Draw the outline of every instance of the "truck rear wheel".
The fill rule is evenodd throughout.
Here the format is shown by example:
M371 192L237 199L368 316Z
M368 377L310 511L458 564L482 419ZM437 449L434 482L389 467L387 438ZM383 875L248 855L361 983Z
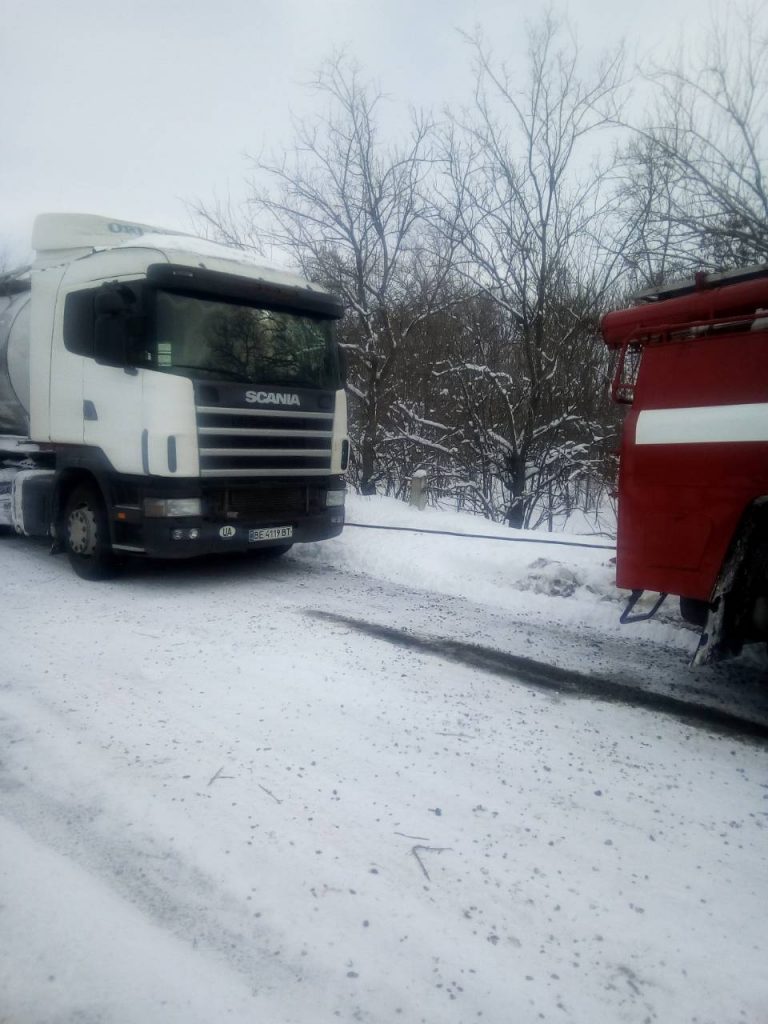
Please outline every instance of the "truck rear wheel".
M118 564L111 547L108 521L103 501L95 486L84 485L75 488L68 497L65 507L63 522L63 539L71 566L79 577L89 580L102 580L111 578L117 573Z
M705 601L681 596L679 600L681 617L687 623L698 627L703 628L706 623L709 610L709 604Z

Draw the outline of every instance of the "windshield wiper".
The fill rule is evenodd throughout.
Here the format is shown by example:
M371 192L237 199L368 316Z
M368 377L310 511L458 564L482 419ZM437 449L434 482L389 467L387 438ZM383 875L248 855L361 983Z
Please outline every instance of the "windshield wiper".
M155 369L168 372L180 369L196 370L211 375L213 380L217 376L222 377L245 384L259 384L265 386L294 387L302 387L320 389L327 386L317 381L307 378L279 377L273 376L267 372L263 374L253 374L247 377L236 371L220 368L207 367L199 364L187 364L173 363L172 365L151 367Z
M314 380L302 378L282 378L270 376L265 382L266 384L279 386L294 387L321 388L323 385Z
M170 371L177 369L185 369L196 370L219 376L223 376L228 379L243 383L248 383L249 379L244 377L238 372L220 368L215 368L192 364L183 364L175 363L171 365L155 368Z

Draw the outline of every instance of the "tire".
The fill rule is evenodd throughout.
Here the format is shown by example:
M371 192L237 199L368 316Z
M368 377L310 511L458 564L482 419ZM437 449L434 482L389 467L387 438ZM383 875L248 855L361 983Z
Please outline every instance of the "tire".
M73 570L81 578L93 581L109 579L115 576L118 570L118 564L111 547L109 525L103 500L95 486L83 485L74 488L66 502L62 526L63 543Z
M703 628L706 623L709 610L709 605L706 601L683 597L679 598L681 618L687 623L696 627Z

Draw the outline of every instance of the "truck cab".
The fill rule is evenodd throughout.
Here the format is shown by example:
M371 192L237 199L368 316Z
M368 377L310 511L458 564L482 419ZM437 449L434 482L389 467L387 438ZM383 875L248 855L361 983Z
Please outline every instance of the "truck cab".
M77 573L94 579L110 574L120 556L183 557L220 551L281 553L296 542L321 540L341 533L344 516L344 477L349 449L342 361L334 333L343 308L333 296L294 275L253 265L241 251L138 224L87 216L44 215L36 220L33 242L38 257L28 272L9 277L5 291L15 313L5 332L6 362L22 363L26 343L28 371L6 384L5 413L0 391L0 519L4 488L14 528L21 533L48 532L67 551Z

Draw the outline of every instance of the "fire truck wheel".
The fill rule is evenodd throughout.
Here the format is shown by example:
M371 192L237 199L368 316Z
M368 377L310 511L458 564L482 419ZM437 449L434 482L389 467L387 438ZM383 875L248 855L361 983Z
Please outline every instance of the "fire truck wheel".
M83 485L75 488L68 497L65 507L63 521L63 537L70 564L79 577L89 580L102 580L112 578L117 572L117 561L112 551L109 534L109 526L103 500L94 486Z
M707 616L709 611L709 604L705 601L680 596L680 611L682 619L687 623L698 627L703 628L707 620Z

